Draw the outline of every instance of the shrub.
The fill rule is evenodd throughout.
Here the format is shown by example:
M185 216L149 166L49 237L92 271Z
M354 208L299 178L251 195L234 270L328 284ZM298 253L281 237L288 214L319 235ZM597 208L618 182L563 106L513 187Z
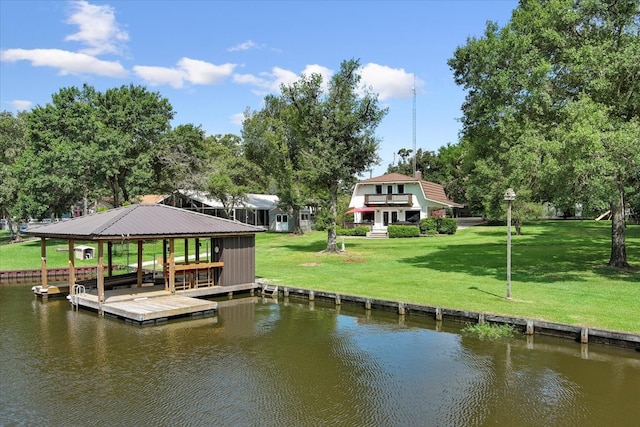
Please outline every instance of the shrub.
M346 229L339 226L337 226L336 229L336 235L339 236L350 236L354 235L355 229Z
M420 224L420 230L422 234L430 235L437 234L454 234L457 230L457 223L454 219L450 218L434 217L430 217L421 219Z
M366 236L369 231L370 231L370 227L368 226L358 226L354 229L355 231L355 235L358 236Z
M419 228L421 233L424 234L435 234L438 232L437 223L435 218L424 218L420 220Z
M450 218L439 218L437 222L438 230L439 234L447 234L452 235L456 233L457 229L457 223L454 219Z
M418 237L420 236L420 230L417 226L403 225L391 225L387 227L387 231L390 239L391 238Z
M338 226L337 228L336 226L336 235L341 236L366 236L366 235L370 230L368 226L358 226L354 228L350 229L346 229Z

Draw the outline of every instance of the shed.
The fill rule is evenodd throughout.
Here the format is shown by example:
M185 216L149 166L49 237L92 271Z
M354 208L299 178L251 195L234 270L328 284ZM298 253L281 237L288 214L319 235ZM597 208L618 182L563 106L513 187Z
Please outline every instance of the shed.
M74 250L76 259L93 259L94 257L94 248L90 246L82 245L77 245L79 246L75 246Z

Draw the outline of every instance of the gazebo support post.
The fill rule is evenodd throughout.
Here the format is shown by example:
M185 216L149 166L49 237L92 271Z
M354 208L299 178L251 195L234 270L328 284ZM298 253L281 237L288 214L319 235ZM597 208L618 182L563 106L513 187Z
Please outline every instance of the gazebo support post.
M104 289L104 244L102 240L98 240L98 254L97 277L98 298L99 304L103 304L105 300ZM101 305L98 311L100 315L104 315Z
M189 263L189 253L188 244L188 240L186 237L184 240L184 263L188 265Z
M46 251L46 238L41 237L41 282L42 286L40 288L44 290L43 297L47 297L48 279L47 274Z
M113 250L112 252L113 246L113 242L109 241L108 243L107 241L107 251L108 265L108 269L107 273L108 277L112 277L113 271Z
M74 250L75 242L72 238L68 242L68 272L69 290L69 294L73 296L75 293L75 254Z
M162 256L163 264L163 276L165 284L165 290L169 291L168 278L168 257L167 246L168 242L167 239L163 239L162 244L163 258Z
M169 261L168 259L169 267L169 291L173 294L175 294L175 243L174 239L169 239Z
M195 260L196 264L199 263L200 257L200 240L199 238L195 238Z
M142 287L143 274L142 265L143 253L142 255L143 247L143 241L138 239L137 244L137 283L138 287Z

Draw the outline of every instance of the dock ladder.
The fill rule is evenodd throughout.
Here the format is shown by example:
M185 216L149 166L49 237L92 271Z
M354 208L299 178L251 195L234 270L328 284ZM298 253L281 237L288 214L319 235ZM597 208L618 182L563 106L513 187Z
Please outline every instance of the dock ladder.
M270 293L272 297L277 297L278 293L278 286L276 285L264 284L262 288L262 295L264 295Z
M73 306L73 307L77 309L79 305L79 297L81 296L85 296L86 294L86 290L84 285L79 284L75 284L73 288L73 294L70 295L70 300Z

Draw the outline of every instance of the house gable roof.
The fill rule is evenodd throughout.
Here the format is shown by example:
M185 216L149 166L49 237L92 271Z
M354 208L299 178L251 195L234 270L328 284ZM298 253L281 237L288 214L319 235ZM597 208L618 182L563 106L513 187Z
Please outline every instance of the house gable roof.
M264 231L262 228L208 215L169 206L156 204L145 205L135 204L129 206L113 209L43 226L28 228L25 232L36 237L88 240L148 239L169 238L180 238L251 234Z
M408 182L417 182L417 179L409 176L398 173L391 173L383 175L376 177L374 177L360 181L358 182L362 184L373 183L385 183Z
M359 184L407 183L412 182L419 183L426 199L430 200L452 207L462 207L464 206L449 199L446 194L442 185L432 182L414 178L409 176L398 173L391 173L363 180L358 182Z

